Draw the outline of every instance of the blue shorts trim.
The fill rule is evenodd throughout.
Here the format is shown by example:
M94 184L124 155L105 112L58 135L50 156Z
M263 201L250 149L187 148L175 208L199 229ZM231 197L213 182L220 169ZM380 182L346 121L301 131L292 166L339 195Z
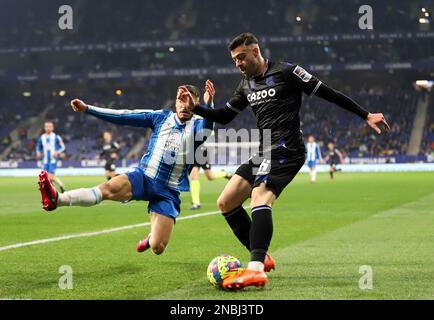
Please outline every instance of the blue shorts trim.
M44 163L43 169L49 173L54 174L55 174L56 168L57 168L57 164L55 163L46 163L45 165Z
M180 213L180 193L156 182L152 179L145 175L142 168L136 167L131 171L126 173L132 186L132 191L133 195L131 200L144 201L149 201L148 208L148 213L153 212L176 219L176 218Z

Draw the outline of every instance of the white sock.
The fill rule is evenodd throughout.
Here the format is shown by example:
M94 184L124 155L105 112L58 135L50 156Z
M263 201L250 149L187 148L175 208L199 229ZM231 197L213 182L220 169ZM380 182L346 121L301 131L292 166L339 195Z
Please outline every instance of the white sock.
M58 194L58 206L92 206L97 204L102 201L102 195L101 190L97 187L92 188L84 188L72 190L67 192Z
M316 178L317 174L316 169L313 169L312 172L312 181L315 182L316 182Z
M252 270L260 271L263 272L264 270L264 263L263 263L259 261L250 261L248 264L247 269Z

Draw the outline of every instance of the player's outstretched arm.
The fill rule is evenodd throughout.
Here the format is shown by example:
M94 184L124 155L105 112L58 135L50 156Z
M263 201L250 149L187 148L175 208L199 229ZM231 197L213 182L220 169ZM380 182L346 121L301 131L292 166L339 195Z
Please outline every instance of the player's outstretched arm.
M366 119L367 124L372 128L379 134L381 134L381 130L379 127L379 125L383 125L385 129L385 131L389 131L390 130L390 126L389 125L386 121L383 114L381 113L373 113L375 114L369 113Z
M82 100L78 99L75 99L71 100L70 104L72 108L75 112L86 112L88 108L87 105Z
M356 103L356 102L339 91L329 87L323 83L321 84L315 94L315 95L335 104L342 108L359 115L362 119L366 121L368 125L372 128L379 134L381 133L381 128L380 130L379 125L383 125L386 131L390 131L390 126L386 121L382 113L371 113L366 110Z
M139 127L153 127L153 119L155 112L154 110L141 109L129 110L118 110L105 108L101 108L89 105L79 99L73 99L71 102L72 109L76 112L84 112L92 115L102 120L116 124L121 125L127 125Z
M205 83L205 90L203 98L204 98L205 105L204 107L211 109L215 108L214 107L214 99L216 92L214 85L209 79ZM206 118L203 118L198 122L199 124L197 128L200 130L206 129L210 130L214 129L214 121L211 120Z

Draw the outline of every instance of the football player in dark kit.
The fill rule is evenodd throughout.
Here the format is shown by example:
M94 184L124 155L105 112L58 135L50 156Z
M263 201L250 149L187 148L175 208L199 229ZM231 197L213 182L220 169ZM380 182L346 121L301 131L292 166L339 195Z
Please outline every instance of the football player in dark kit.
M115 162L118 157L118 154L120 147L118 143L112 140L112 134L106 130L103 134L103 138L104 142L103 146L103 150L99 156L106 161L105 166L105 175L108 181L109 180L117 175L115 171L116 167Z
M305 162L305 147L300 127L299 114L303 92L310 96L316 95L356 114L379 134L382 133L378 125L383 124L386 130L390 129L382 113L370 113L342 93L329 87L298 65L286 62L278 62L270 61L262 57L257 38L252 33L243 33L232 40L228 47L233 60L243 76L233 96L224 108L206 109L192 103L189 106L195 114L219 123L227 124L250 105L255 115L258 127L262 132L267 129L271 130L271 146L263 146L262 136L259 152L239 167L224 189L217 202L218 206L237 238L250 252L250 261L246 269L241 269L224 280L222 286L226 289L236 289L248 286L263 286L269 281L265 273L275 267L274 261L268 253L273 231L272 212L272 205L286 186L290 183ZM250 196L252 215L251 219L241 204Z
M329 170L330 180L333 180L334 176L334 172L338 172L343 170L341 169L336 167L337 164L342 163L343 163L343 156L341 152L335 147L334 143L330 142L327 147L328 147L327 154L324 160L329 163Z

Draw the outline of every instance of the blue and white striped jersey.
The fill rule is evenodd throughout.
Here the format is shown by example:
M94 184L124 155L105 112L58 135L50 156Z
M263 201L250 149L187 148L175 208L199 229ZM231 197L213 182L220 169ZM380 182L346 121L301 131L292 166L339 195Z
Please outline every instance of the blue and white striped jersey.
M167 110L161 110L157 111L149 110L117 110L88 106L87 113L92 115L98 118L115 124L149 128L153 131L150 140L147 151L140 160L140 166L143 170L145 175L159 183L172 189L180 191L189 191L189 185L188 175L194 160L194 154L199 142L195 141L195 137L204 133L204 129L213 130L213 122L205 119L199 119L195 117L186 122L182 123L174 112Z
M60 153L65 151L65 146L60 136L53 132L50 134L45 133L40 136L38 140L36 148L37 152L41 152L43 155L43 164L54 164L58 161L58 157L54 157L53 154L55 152Z
M313 161L322 160L322 158L319 146L317 146L319 145L315 142L311 143L307 143L306 147L307 151L307 161Z

